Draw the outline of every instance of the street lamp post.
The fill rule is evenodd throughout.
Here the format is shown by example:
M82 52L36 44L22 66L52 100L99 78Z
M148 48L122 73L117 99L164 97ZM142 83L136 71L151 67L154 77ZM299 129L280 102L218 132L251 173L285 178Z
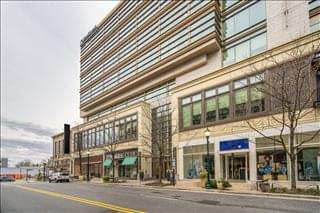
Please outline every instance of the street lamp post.
M43 181L47 180L46 179L46 164L44 161L43 166Z
M91 181L89 179L89 173L90 175L89 170L89 162L90 152L88 151L86 152L87 156L87 182Z
M206 189L211 189L212 187L210 179L211 168L210 163L209 148L209 142L210 132L208 128L205 131L204 135L205 135L207 143L207 180Z

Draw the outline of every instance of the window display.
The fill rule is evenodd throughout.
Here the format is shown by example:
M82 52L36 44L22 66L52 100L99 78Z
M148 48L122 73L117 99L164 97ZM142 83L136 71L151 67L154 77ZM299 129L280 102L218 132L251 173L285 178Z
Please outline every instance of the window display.
M281 150L276 150L272 151L258 151L257 154L257 179L260 180L288 180L288 176L287 159L285 151Z
M305 148L298 153L298 180L303 181L320 181L320 148Z

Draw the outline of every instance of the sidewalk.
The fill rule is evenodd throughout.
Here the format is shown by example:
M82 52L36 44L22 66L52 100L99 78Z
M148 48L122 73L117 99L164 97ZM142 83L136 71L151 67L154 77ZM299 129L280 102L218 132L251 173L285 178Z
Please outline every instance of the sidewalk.
M222 194L228 194L247 195L251 195L277 197L297 198L306 199L310 199L319 200L320 202L320 198L319 196L307 195L293 194L271 193L264 192L253 190L244 190L228 189L224 190L214 189L207 189L195 186L192 186L192 184L185 184L185 182L181 181L177 181L177 184L174 186L171 185L167 186L150 186L145 184L156 182L154 181L156 180L144 181L143 182L136 180L127 180L126 182L120 183L103 183L100 181L91 181L90 183L94 184L109 185L113 184L122 186L139 187L154 189L171 190L177 190L193 192L213 193L217 194L221 193ZM163 183L168 183L167 181L163 180Z

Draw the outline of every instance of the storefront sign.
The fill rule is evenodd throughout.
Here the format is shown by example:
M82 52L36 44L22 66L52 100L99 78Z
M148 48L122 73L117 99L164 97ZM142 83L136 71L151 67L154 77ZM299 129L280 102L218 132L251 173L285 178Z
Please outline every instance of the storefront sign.
M219 146L220 152L232 151L239 150L248 150L249 148L249 141L246 137L245 139L230 140L224 141L220 141L220 148Z

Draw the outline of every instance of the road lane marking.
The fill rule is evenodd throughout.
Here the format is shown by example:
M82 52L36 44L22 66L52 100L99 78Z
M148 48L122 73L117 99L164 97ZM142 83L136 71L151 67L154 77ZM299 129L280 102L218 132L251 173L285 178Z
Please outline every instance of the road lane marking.
M144 197L151 198L162 199L176 201L179 199L166 197L161 196L157 196L147 195L141 194L139 195Z
M91 200L75 196L65 194L54 192L44 190L40 189L33 188L28 186L28 187L20 185L12 185L12 186L23 189L39 193L44 194L50 196L57 197L65 199L74 201L91 205L96 206L103 208L114 210L123 213L145 213L145 212L127 208L122 207L115 205L110 204L98 201Z

